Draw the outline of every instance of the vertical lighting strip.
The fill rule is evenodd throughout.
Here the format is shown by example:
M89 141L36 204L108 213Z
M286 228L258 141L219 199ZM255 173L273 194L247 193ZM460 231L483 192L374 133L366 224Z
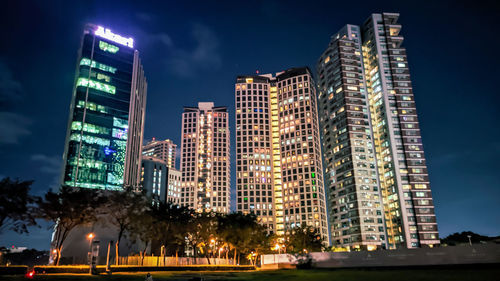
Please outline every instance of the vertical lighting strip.
M276 234L280 236L284 235L283 214L282 182L281 177L280 143L279 120L278 99L276 86L271 86L270 89L271 122L272 135L273 163L274 196L275 208Z
M207 112L206 131L206 160L205 169L207 178L206 183L206 194L208 203L209 204L205 203L205 208L207 212L214 211L216 211L215 207L213 210L213 203L216 199L216 196L212 197L212 148L213 144L212 125L213 121L212 117L213 111Z
M373 81L377 75L380 79L380 72L377 65L373 66L374 63L370 56L372 52L370 45L370 40L363 45L363 54L367 87L373 129L375 152L381 190L382 200L384 207L384 216L386 226L388 249L396 249L395 241L395 237L401 233L401 229L393 222L394 216L399 217L400 215L398 210L397 195L390 191L391 186L395 184L392 169L383 167L390 167L392 162L388 146L385 150L381 145L383 140L384 128L383 124L384 119L380 112L382 112L380 99L384 99L381 90L374 92Z

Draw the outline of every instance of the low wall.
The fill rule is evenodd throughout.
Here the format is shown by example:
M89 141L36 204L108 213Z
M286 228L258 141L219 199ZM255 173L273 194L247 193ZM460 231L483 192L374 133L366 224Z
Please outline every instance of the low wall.
M220 265L193 265L189 266L111 266L111 272L147 272L170 271L242 271L255 270L255 266L242 266ZM38 274L70 273L73 274L89 274L89 266L82 265L80 266L35 266L34 271ZM106 271L106 266L96 266L97 272L102 273Z
M29 266L21 265L12 265L10 266L0 266L0 276L3 275L23 275L27 273L28 267Z
M500 245L496 244L487 244L483 245L463 246L428 248L391 250L364 251L356 252L323 252L311 253L312 263L313 267L317 268L321 268L386 267L411 266L424 266L474 264L485 264L500 263ZM279 255L262 255L262 265L263 269L276 267L278 264L285 263L292 265L297 264L297 260L293 255L285 254Z

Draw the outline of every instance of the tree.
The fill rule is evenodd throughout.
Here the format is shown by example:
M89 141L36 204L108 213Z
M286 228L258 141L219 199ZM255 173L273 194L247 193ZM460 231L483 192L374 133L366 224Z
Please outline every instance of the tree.
M207 258L208 264L210 264L209 254L214 246L215 242L217 239L216 235L217 233L217 214L212 212L203 212L199 213L193 213L191 217L191 223L190 223L187 231L187 235L189 243L193 249L195 258L197 255L197 250Z
M154 231L155 233L155 240L157 240L161 246L165 247L166 252L175 252L177 258L178 257L178 253L185 245L185 239L188 230L187 226L190 221L192 213L188 207L175 205L170 202L166 203L161 202L152 208L152 212L155 225ZM165 252L162 252L163 257L165 258Z
M30 187L34 181L27 181L11 180L8 176L0 181L0 234L4 229L9 229L21 233L28 233L27 226L37 225L35 219L32 213L33 209L30 204L34 201L33 197L29 195Z
M132 230L133 219L139 218L141 213L146 212L149 206L147 197L142 193L134 191L132 188L126 188L122 191L110 191L107 197L108 198L106 203L103 207L103 213L110 224L115 226L118 230L115 248L116 256L115 264L118 265L119 261L119 245L124 235Z
M441 243L445 245L454 246L462 244L477 243L486 243L492 241L499 240L500 236L493 237L485 236L469 231L464 231L466 232L457 233L459 232L455 233L449 235L443 239L441 239ZM469 235L470 237L470 242L469 239Z
M57 254L55 264L59 265L62 249L64 242L72 230L79 226L86 225L97 221L98 209L106 201L99 191L91 189L82 189L63 186L57 194L49 190L42 198L38 198L36 202L37 208L37 217L53 223L50 228L56 227L55 235L53 241Z
M130 230L127 236L130 238L133 243L144 243L144 247L140 250L141 260L141 266L143 263L144 259L147 248L151 241L155 239L156 233L156 226L154 217L154 212L149 203L147 208L141 212L133 214L131 219Z
M321 251L322 247L322 243L321 236L317 228L314 228L310 226L303 226L292 229L290 235L286 237L285 242L286 248L288 252L297 254L304 253L308 253L317 251Z
M228 243L229 246L233 248L234 252L233 259L233 264L240 263L239 258L241 254L246 254L244 255L252 254L253 257L258 257L260 253L264 253L269 247L269 238L264 227L258 223L256 214L244 214L240 212L232 213L219 217L218 232L221 238ZM252 263L257 260L251 258Z

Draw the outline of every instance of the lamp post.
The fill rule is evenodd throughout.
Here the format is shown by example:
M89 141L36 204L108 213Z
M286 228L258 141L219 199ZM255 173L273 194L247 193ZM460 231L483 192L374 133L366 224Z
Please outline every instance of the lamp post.
M89 255L88 253L89 261L89 274L92 274L92 266L93 260L92 245L93 239L95 235L92 232L87 235L87 239L89 240Z
M215 245L216 241L214 238L211 238L210 243L211 253L212 251L212 256L214 260L214 264L216 264L214 250Z

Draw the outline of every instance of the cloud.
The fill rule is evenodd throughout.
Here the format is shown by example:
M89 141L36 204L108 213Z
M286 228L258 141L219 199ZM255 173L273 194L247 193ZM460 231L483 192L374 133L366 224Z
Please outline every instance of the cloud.
M49 156L42 154L35 154L31 156L31 160L40 163L40 171L51 174L59 174L61 171L62 160L60 156L55 155L53 156Z
M155 35L150 35L150 39L156 41L157 41L167 46L168 47L173 47L173 42L171 38L168 34L161 32L163 33L153 34Z
M14 80L11 72L7 65L0 59L0 106L4 106L20 100L22 96L22 85L18 81Z
M139 19L143 21L148 22L154 21L153 20L154 16L152 14L144 12L138 12L134 15Z
M18 144L21 137L26 136L31 134L31 131L27 129L32 123L31 119L28 118L19 114L8 112L0 112L0 144Z
M182 48L175 44L175 40L166 32L152 33L146 31L142 29L137 29L136 34L142 39L142 43L149 46L149 48L155 48L155 52L167 58L165 60L168 71L180 77L191 77L202 71L209 71L219 69L222 64L221 55L219 49L219 41L214 31L207 26L199 23L193 23L190 27L189 36L193 44L191 48ZM157 47L162 44L163 50Z
M40 164L39 168L41 172L53 175L52 180L49 184L49 188L53 190L58 190L60 183L60 177L62 162L62 157L55 155L49 156L42 154L35 154L30 157L31 160Z
M28 128L32 123L31 119L19 114L10 112L0 111L0 145L5 144L15 144L19 143L20 138L31 134L31 132ZM0 57L0 108L9 107L22 100L22 96L23 88L20 82L19 82L14 79L11 71L5 62Z
M183 77L190 77L200 71L213 70L220 68L221 64L221 56L218 48L219 42L214 32L207 26L200 24L193 24L191 28L191 38L195 41L195 46L190 50L186 50L173 47L171 51L171 56L167 61L168 68L173 73Z

